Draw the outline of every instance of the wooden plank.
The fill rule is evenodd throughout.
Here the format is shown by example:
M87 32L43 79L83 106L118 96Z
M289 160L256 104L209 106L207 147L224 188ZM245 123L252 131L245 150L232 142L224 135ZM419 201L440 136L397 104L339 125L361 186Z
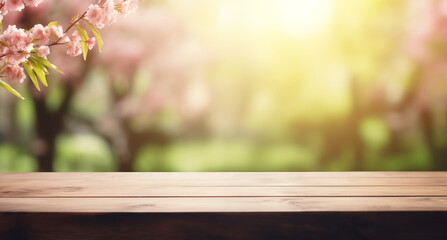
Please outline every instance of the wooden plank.
M378 197L383 196L402 196L406 197L415 196L443 196L447 197L447 187L443 186L383 186L379 187L375 186L349 187L243 187L148 187L143 184L127 185L106 185L96 186L93 184L86 186L70 186L66 187L48 186L33 186L25 187L16 185L5 187L0 187L0 198L10 198L75 197L81 198L90 197L104 197L108 198L115 197L233 197L272 197L276 196L289 197L329 197L334 196L341 197L374 196Z
M412 211L447 211L447 197L293 197L207 197L187 198L182 198L0 198L0 212L48 212L107 213L117 212L154 213L177 213L198 212L269 212L363 212Z
M102 173L96 173L68 174L64 173L54 174L47 174L34 173L30 174L0 174L0 191L17 191L21 189L33 189L37 187L41 187L58 189L65 188L87 188L90 186L101 188L113 186L120 188L139 185L147 187L211 187L215 186L228 187L241 187L245 186L256 187L302 186L447 186L447 177L340 177L326 177L323 173L318 177L301 177L299 174L289 173L280 174L276 173L251 174L247 173L242 174L198 173L171 173L167 174L153 173L136 174Z

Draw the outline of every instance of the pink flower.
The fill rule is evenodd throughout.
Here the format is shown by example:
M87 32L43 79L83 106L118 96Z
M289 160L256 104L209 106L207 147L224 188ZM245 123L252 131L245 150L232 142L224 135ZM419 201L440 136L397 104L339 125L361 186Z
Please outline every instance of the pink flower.
M82 40L78 32L76 31L74 31L72 35L72 36L68 37L70 38L70 42L68 44L67 54L73 57L76 56L80 55L82 52L81 43L80 41Z
M89 38L86 42L86 43L90 51L93 47L94 47L96 42L96 38L94 37Z
M18 65L22 62L23 62L27 60L29 56L29 52L11 52L11 53L8 57L8 64L13 65ZM28 50L33 50L31 49L30 49Z
M9 11L21 11L25 6L22 0L6 0L4 4L5 4L4 7Z
M0 11L0 16L1 14L3 19L3 16L7 14L8 12L9 11L4 8L1 8Z
M24 4L27 6L37 7L43 0L23 0Z
M62 26L60 25L56 25L58 26L53 26L49 27L49 37L52 41L56 41L58 39L64 36L64 31Z
M21 67L17 65L7 65L3 72L7 81L12 83L23 82L23 81L25 78L26 77L22 67Z
M115 8L113 0L105 0L105 1L101 6L97 4L91 4L88 9L85 18L90 22L97 27L101 29L102 28L106 25L108 25L116 22L116 18L117 12Z
M70 38L66 35L64 35L61 39L61 43L69 43L70 42Z
M85 18L94 25L99 28L103 28L104 27L103 18L103 12L100 6L91 4L88 9L86 14Z
M9 53L8 58L8 64L15 65L19 64L27 59L31 50L33 49L33 44L29 42L31 41L32 37L30 32L26 32L22 29L17 29L15 25L9 25L7 29L3 33L0 37L0 41L1 40L6 43L7 47L1 49L3 53Z
M135 12L137 10L138 6L138 0L124 0L120 5L120 13L125 16L129 15L131 13Z
M35 43L38 45L43 45L48 44L49 40L50 32L48 28L49 27L44 27L40 24L36 24L31 30L32 36L33 39L40 40Z
M46 58L47 55L50 54L50 50L48 46L40 46L38 49L38 50L37 54L42 57Z
M116 17L118 12L115 8L114 1L112 0L106 0L104 4L103 5L103 11L105 12L104 17L105 15L104 23L105 25L109 25L115 23L116 21Z
M22 50L27 44L28 36L23 29L19 29L14 25L9 25L7 29L3 33L0 38L13 50L17 51L18 50Z

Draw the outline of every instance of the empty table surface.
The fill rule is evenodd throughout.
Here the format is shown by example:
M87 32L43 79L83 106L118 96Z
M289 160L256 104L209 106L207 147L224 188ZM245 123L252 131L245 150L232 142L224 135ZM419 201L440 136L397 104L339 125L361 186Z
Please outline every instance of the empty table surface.
M185 213L224 212L375 212L398 211L447 211L447 172L275 172L249 173L229 172L217 173L211 172L203 173L189 172L187 173L0 173L0 212L29 212L130 213L134 212L147 213Z

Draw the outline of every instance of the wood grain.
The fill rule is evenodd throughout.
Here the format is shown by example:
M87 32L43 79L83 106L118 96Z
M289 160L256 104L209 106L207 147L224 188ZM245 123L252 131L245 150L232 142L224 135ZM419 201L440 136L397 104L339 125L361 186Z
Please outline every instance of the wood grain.
M440 172L433 174L424 174L408 173L417 176L402 177L402 174L389 174L379 173L375 177L373 173L365 174L364 178L348 174L346 178L342 174L328 173L330 174L321 173L309 175L300 173L134 173L18 173L0 174L0 191L14 191L14 189L30 189L46 187L55 189L68 188L87 188L96 185L98 189L115 187L121 189L126 186L145 186L150 188L155 187L279 187L302 186L340 186L345 187L352 186L356 187L365 186L447 186L447 177L441 177L443 174Z
M447 172L321 172L285 173L0 173L0 240L17 239L228 239L411 239L447 239Z
M368 196L372 197L393 196L397 197L436 196L442 196L447 197L447 187L441 186L425 186L421 187L409 186L381 186L341 187L337 186L331 187L309 187L305 186L291 187L170 187L149 187L142 184L113 186L111 185L98 185L92 184L89 186L84 186L74 185L65 187L53 186L36 186L22 187L16 186L0 187L0 198L64 198L71 197L82 198L101 197L106 198L121 197L184 197L332 197L357 197Z
M307 173L0 173L0 211L53 212L234 212L242 211L257 212L268 212L347 211L447 211L447 176L444 172L330 172Z
M186 198L181 198L0 198L0 212L68 212L87 213L110 212L172 213L207 212L357 212L400 211L447 211L447 197L292 197L213 197L202 197Z

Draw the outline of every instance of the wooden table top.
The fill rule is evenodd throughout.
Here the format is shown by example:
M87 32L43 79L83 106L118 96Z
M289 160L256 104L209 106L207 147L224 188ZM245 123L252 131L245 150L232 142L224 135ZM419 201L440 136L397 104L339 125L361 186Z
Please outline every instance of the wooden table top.
M447 172L292 172L244 173L227 172L221 173L201 173L189 172L187 173L0 173L0 212L60 212L75 213L142 212L146 213L227 212L369 212L404 211L447 211Z

